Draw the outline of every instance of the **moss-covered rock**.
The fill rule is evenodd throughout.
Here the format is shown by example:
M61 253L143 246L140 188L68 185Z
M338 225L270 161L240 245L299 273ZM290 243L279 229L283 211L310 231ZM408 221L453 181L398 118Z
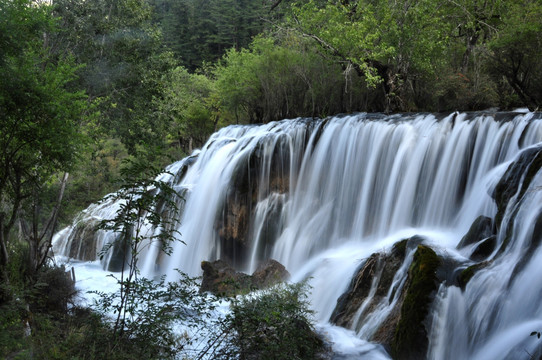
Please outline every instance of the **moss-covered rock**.
M404 261L407 249L417 246L424 239L416 235L411 238L402 240L394 244L390 253L375 253L361 263L350 283L348 289L338 298L336 306L330 318L330 322L346 328L359 328L362 324L364 316L368 315L374 308L374 307L386 297L392 285L393 280L396 273ZM376 286L376 290L373 297L363 313L358 314L360 306L366 300L370 293L372 286ZM382 337L376 341L386 342Z
M471 279L479 270L485 268L491 263L486 261L484 262L475 264L470 266L466 268L459 274L458 281L459 286L464 290L467 284Z
M439 258L432 249L424 245L418 245L418 247L409 270L405 296L401 309L400 316L395 332L395 336L391 345L392 355L395 359L420 359L425 357L428 345L427 330L425 325L425 321L438 286L438 280L436 274L438 268L441 262Z
M375 253L363 261L353 277L347 290L339 299L329 321L343 327L359 330L363 325L365 321L377 307L394 302L395 306L370 337L371 341L379 343L389 349L395 335L395 329L399 320L400 310L404 296L404 286L396 284L394 288L394 277L404 262L407 254L423 242L423 238L418 236L413 237L396 242L389 253ZM360 312L361 304L365 304L364 309ZM372 294L371 298L367 297Z

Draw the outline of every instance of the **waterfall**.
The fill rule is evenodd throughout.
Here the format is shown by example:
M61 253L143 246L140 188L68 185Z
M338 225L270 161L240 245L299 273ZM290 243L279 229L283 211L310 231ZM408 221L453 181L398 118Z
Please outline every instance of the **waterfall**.
M323 119L295 119L255 126L230 126L215 133L204 146L190 157L173 164L168 170L175 175L163 178L186 195L179 230L181 242L175 242L171 256L165 257L152 248L142 257L141 271L150 276L160 273L174 281L177 268L195 276L201 273L201 260L227 259L240 270L251 272L265 259L272 258L286 266L296 281L310 277L312 304L320 321L328 321L340 296L348 287L354 273L373 253L388 252L398 241L418 235L441 256L452 259L461 270L475 263L470 258L474 246L456 247L478 216L494 218L499 210L492 196L499 182L511 164L526 150L542 142L542 119L539 113L455 113L447 115L419 114L389 116L364 113ZM431 306L428 359L500 359L525 357L526 352L539 355L539 344L529 332L542 330L542 277L536 275L542 260L542 251L537 246L540 239L542 204L542 174L534 174L531 182L520 191L529 195L520 200L518 194L510 199L496 237L496 245L483 268L463 288L449 283L442 283ZM71 257L87 259L115 236L98 231L95 244L81 236L81 222L87 219L102 219L115 210L115 204L100 204L88 208L73 225L56 235L55 251ZM361 339L369 339L391 311L397 296L390 291L385 301L374 308L369 316L360 317L353 329ZM403 287L413 251L393 279L394 289ZM83 257L80 248L91 246Z

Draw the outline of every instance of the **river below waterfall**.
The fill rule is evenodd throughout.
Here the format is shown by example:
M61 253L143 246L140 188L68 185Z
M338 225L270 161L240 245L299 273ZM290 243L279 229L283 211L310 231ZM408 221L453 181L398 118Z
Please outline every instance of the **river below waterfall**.
M310 278L311 300L321 332L334 344L337 359L375 359L388 358L397 341L393 339L386 343L385 325L399 322L412 280L416 253L423 246L431 249L439 260L435 289L423 320L424 356L428 359L527 359L541 356L541 341L529 334L542 329L542 249L539 245L542 235L542 178L538 155L542 150L542 116L538 112L505 113L454 113L446 115L423 114L401 115L361 114L339 116L321 120L295 119L255 126L230 126L215 133L201 150L170 166L164 179L185 196L179 230L181 242L175 243L171 256L163 256L157 246L149 246L140 258L141 273L150 277L165 274L168 280L175 281L178 268L191 275L201 275L201 260L226 259L240 271L253 272L261 261L271 258L283 264L292 275L292 282ZM88 207L71 226L56 235L54 248L57 254L94 263L77 262L82 288L89 289L107 284L96 280L106 275L111 255L98 266L96 261L99 250L116 236L102 231L94 232L90 224L111 216L118 208L118 204L106 202ZM342 295L354 286L352 279L369 267L372 258L377 260L367 291L350 318L343 320L348 330L330 324ZM405 239L413 239L388 280L389 288L378 288L384 280L386 262L396 245ZM487 219L487 233L469 244L463 239L477 219ZM467 280L458 279L467 268L470 272Z

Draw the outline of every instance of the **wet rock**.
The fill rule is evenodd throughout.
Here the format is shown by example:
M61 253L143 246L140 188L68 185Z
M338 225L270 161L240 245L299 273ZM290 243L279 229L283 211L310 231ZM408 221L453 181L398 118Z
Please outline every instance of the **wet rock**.
M264 137L243 160L239 160L230 180L229 186L222 205L219 211L215 228L221 243L221 252L220 257L229 261L236 267L243 267L248 255L248 250L251 246L250 230L250 219L254 218L254 213L257 203L274 193L283 194L289 192L290 174L290 150L287 138L282 139L270 145ZM275 212L280 214L282 209Z
M257 269L252 275L252 282L253 286L259 289L267 288L282 282L286 281L290 278L290 274L283 265L273 259L269 259L260 265Z
M203 271L203 275L200 288L200 292L210 292L216 295L223 296L232 296L239 293L251 291L251 280L249 275L237 271L227 262L223 260L217 260L213 262L204 261L200 264Z
M107 265L107 271L116 272L123 271L126 267L128 255L130 254L130 248L131 234L124 239L127 241L122 241L122 237L118 236L116 240L113 242L108 251L111 252L110 258Z
M471 259L475 261L481 261L488 258L494 251L496 247L497 243L497 236L493 235L489 237L482 240L478 243L470 256Z
M203 271L202 282L200 288L200 292L210 292L219 296L232 296L249 292L255 290L267 288L289 279L290 275L283 265L274 260L270 259L261 264L255 272L251 275L236 271L232 265L228 262L223 260L217 260L213 262L204 261L200 264Z
M500 243L498 253L499 255L504 253L506 249L514 239L513 235L515 231L514 226L514 220L522 202L527 198L526 193L534 177L542 167L542 146L538 146L524 150L520 155L516 161L512 162L496 186L492 194L498 209L495 219L495 223L499 229L504 229L504 235ZM503 223L505 212L509 209L510 213L507 217L508 223ZM522 266L520 262L516 267L517 268Z
M386 254L380 253L372 254L369 258L364 261L356 272L346 292L338 299L337 304L331 316L330 321L335 324L347 328L353 328L357 330L362 325L364 317L370 314L378 304L384 301L388 301L387 296L391 287L395 275L404 261L408 249L413 249L424 240L421 237L415 236L414 237L397 242L393 247L390 253ZM371 340L384 344L391 344L396 323L393 319L398 317L393 315L386 320L376 332ZM362 312L358 314L361 305L369 299L369 302ZM373 298L368 299L372 286L376 286ZM401 295L394 293L399 290L393 289L391 298Z
M525 267L531 260L542 242L542 211L536 216L536 220L534 223L534 227L529 239L528 243L525 243L528 247L520 261L517 262L513 269L512 274L511 280L515 279L516 276L522 272Z
M494 233L493 221L491 218L481 215L475 219L468 231L463 237L457 246L458 250L472 244L476 243L493 235Z
M96 232L99 221L90 219L85 221L79 221L71 232L68 241L69 245L69 249L66 250L66 254L71 258L87 261L91 261L96 260L97 251L96 238Z
M369 294L374 277L376 272L381 271L385 262L383 254L372 254L361 266L352 280L346 292L337 299L337 304L330 318L330 322L346 328L352 328L353 322L354 321L353 317L356 313Z
M487 261L483 261L485 262L478 263L470 266L462 270L460 274L459 273L458 282L460 287L464 290L467 284L475 274L477 272L482 269L486 267L491 263Z
M428 346L428 324L427 319L430 307L435 297L439 284L444 283L451 283L451 274L457 265L454 261L440 258L431 248L420 243L424 240L418 236L396 243L389 254L379 253L371 255L360 267L353 279L347 291L339 299L330 321L344 327L359 330L356 322L362 322L364 314L369 315L376 307L386 303L395 304L386 318L382 321L369 340L382 344L397 359L419 359L425 357ZM394 276L401 267L407 254L414 250L413 259L408 271L406 281L392 289Z
M407 283L405 287L405 295L401 308L400 317L395 330L393 341L391 345L392 355L395 359L418 359L425 358L428 346L428 330L426 324L426 319L428 315L431 303L433 302L439 283L436 274L441 262L440 258L436 254L431 248L419 244L416 253L414 254L413 261L409 269Z
M498 209L495 219L497 226L501 226L501 222L507 207L511 199L517 194L516 201L520 201L534 176L542 166L542 146L530 148L523 151L517 160L510 164L507 170L496 186L492 194Z

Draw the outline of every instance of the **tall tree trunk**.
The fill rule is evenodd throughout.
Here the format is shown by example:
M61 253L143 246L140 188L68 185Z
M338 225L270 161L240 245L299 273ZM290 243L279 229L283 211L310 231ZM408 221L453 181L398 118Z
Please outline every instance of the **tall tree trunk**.
M64 193L69 174L65 172L60 184L60 189L53 209L48 219L41 230L41 233L39 230L39 212L37 195L35 195L32 222L30 228L25 221L21 218L21 227L23 231L25 239L29 246L29 253L28 264L29 276L33 277L44 264L51 248L58 218L58 214L60 210L60 206Z
M52 246L52 242L56 228L61 202L63 198L64 193L67 182L68 181L69 173L65 172L63 176L60 188L56 202L50 218L39 240L41 240L45 237L45 241L41 241L35 245L38 245L37 259L38 261L36 270L40 268L45 263L48 254Z
M2 280L7 284L9 283L9 280L6 269L9 258L6 245L7 239L5 235L4 228L4 213L0 213L0 275Z

